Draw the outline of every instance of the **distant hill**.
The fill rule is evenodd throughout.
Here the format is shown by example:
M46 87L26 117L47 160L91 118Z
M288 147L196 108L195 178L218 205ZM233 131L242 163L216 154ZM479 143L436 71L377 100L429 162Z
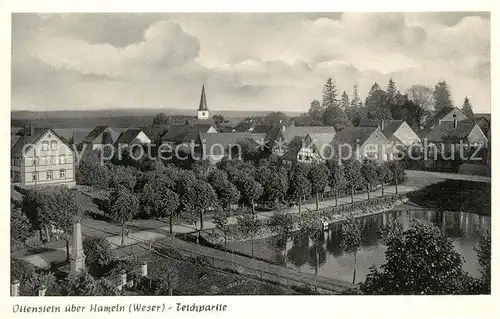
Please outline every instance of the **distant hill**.
M40 112L28 111L11 111L11 125L16 127L25 125L29 121L36 127L67 128L77 128L92 127L100 125L105 125L115 127L146 127L151 126L154 116L161 112L173 116L179 115L184 116L195 116L197 111L173 109L114 109L109 110L55 111ZM263 111L242 111L220 110L210 110L212 115L221 114L227 119L234 123L239 121L249 116L264 116L272 111L267 112ZM289 112L289 116L297 115L297 112Z

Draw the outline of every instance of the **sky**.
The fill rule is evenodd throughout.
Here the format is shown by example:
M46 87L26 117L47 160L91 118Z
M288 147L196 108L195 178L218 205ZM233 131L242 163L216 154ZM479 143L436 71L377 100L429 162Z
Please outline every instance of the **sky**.
M445 80L450 86L454 105L461 106L465 96L469 97L475 113L489 113L491 84L490 63L490 13L450 12L394 13L194 13L100 14L96 13L54 14L12 14L11 110L45 111L144 108L197 110L202 85L206 86L208 109L306 112L312 100L321 100L322 85L331 76L335 81L340 95L344 90L352 97L353 85L357 84L363 101L374 81L384 88L392 77L402 94L415 83L433 87L439 81Z

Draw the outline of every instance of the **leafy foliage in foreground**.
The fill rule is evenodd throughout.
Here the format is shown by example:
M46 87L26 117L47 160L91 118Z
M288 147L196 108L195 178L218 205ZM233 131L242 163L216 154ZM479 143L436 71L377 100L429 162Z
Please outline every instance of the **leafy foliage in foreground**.
M413 220L411 229L403 230L400 225L392 224L385 236L384 241L388 248L385 255L387 262L378 269L374 265L365 282L360 285L360 290L365 294L379 294L386 295L390 294L403 295L469 294L486 293L481 288L476 280L468 276L462 269L463 260L459 253L455 251L450 240L441 234L438 228L425 225L417 220ZM486 257L489 255L484 247L480 251L484 251L485 263L489 264Z

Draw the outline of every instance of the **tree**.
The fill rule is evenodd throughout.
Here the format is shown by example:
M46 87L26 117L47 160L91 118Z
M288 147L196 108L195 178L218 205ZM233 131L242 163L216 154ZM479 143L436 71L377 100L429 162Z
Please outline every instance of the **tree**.
M381 164L382 165L378 165L376 170L377 176L377 180L380 182L382 191L382 198L384 195L384 184L392 182L393 178L393 174L387 165Z
M216 193L210 184L202 180L198 179L188 187L186 192L182 193L181 198L181 205L183 208L185 220L193 221L196 226L197 220L200 222L200 226L198 230L197 243L199 243L199 238L203 229L203 217L207 209L214 209L218 205Z
M124 187L120 186L112 192L109 201L110 205L109 212L110 216L113 220L121 225L121 246L125 245L124 244L125 238L125 226L126 222L132 220L134 216L138 213L140 203L138 198Z
M311 184L311 192L315 195L316 203L316 210L320 209L319 208L319 194L324 192L325 187L328 183L329 177L329 171L327 167L323 164L315 164L312 165L308 175L308 178Z
M417 123L419 130L422 122L427 115L429 115L432 108L434 104L434 94L432 89L424 85L414 85L407 90L408 99L414 103L414 107L410 110L412 116Z
M296 170L292 175L290 180L289 191L289 197L294 200L298 200L299 206L299 213L301 212L301 208L302 198L310 194L311 194L311 184L307 178L302 174Z
M386 90L389 103L394 104L396 103L396 99L398 92L398 91L396 87L395 82L391 77L388 82L387 88Z
M155 295L166 295L173 296L173 291L178 285L180 280L180 276L181 270L177 264L178 263L169 263L164 265L159 269L158 285L155 292Z
M285 114L282 112L273 112L268 114L267 114L263 120L263 123L261 124L268 125L277 125L280 123L285 123L289 121L289 117Z
M383 165L387 165L388 170L391 172L392 181L391 182L395 184L396 190L396 195L398 191L398 185L406 180L406 173L402 164L402 163L396 160L395 160L384 162Z
M341 245L344 251L348 253L353 255L354 260L353 279L353 284L355 284L356 272L357 251L358 251L361 244L362 238L362 229L359 221L355 219L351 214L342 225L341 228L342 235L341 238Z
M28 218L25 213L21 209L18 205L11 204L10 217L10 227L11 241L11 245L15 243L23 243L29 238L30 238L34 231L30 222Z
M354 201L353 197L355 191L363 186L363 177L361 173L361 165L359 161L352 159L347 159L342 162L344 169L344 174L346 182L346 188L350 191L351 197L351 203L355 202Z
M391 104L388 96L386 92L381 89L377 83L374 83L369 92L367 96L365 101L365 105L368 109L368 117L374 119L392 119L390 111L387 107Z
M434 107L436 112L439 112L441 109L446 108L453 107L453 102L452 102L450 90L446 81L442 81L437 83L434 89L433 95L434 99Z
M354 85L353 94L352 100L351 100L349 108L347 108L345 112L349 121L354 125L352 126L358 126L361 119L360 109L364 106L359 96L358 87L357 85Z
M470 119L472 119L474 118L474 114L473 111L472 106L468 97L467 96L464 98L464 102L462 106L462 110L466 116L467 115Z
M254 257L254 240L262 226L261 222L257 218L257 216L253 213L247 213L237 217L237 222L236 227L242 234L246 238L251 238L251 254L252 260Z
M288 178L286 170L282 168L271 169L269 166L259 166L256 171L256 181L262 185L263 189L263 193L261 197L265 200L271 202L278 203L278 201L283 201L288 189Z
M131 168L122 166L112 166L110 172L111 170L111 183L110 183L112 188L116 188L120 185L124 186L130 191L134 190L137 179L134 173Z
M342 130L347 127L352 127L352 123L349 120L345 112L338 106L332 106L326 108L323 113L323 123L328 126L333 126L337 132L338 131Z
M212 118L213 119L215 124L225 123L225 119L223 115L219 114L215 114Z
M367 189L368 199L370 199L370 192L373 185L378 181L377 174L377 163L373 160L368 159L364 159L364 160L361 167L361 173L365 182L367 183Z
M348 110L350 106L350 102L349 97L345 91L344 90L341 96L340 107L340 108L345 111L347 111Z
M287 250L286 246L289 238L294 228L294 220L292 214L282 211L278 211L272 215L269 221L269 226L272 232L278 234L278 236L284 243L285 248L284 251L284 265L286 268L287 254Z
M227 173L219 169L213 169L209 174L207 180L210 184L216 193L219 203L224 210L229 210L231 205L238 203L240 197L240 193L234 184L228 180Z
M101 162L99 150L95 150L89 153L84 153L81 158L77 164L76 175L76 180L77 184L90 186L101 189L107 189L109 185L110 178L108 168L102 165L101 166Z
M315 100L313 100L310 105L308 112L311 116L314 119L318 120L322 118L322 115L323 109L319 101Z
M236 186L240 193L240 200L242 204L251 207L252 213L254 213L255 207L255 201L260 198L263 193L263 188L261 184L256 181L249 175L245 173L241 173L236 177L234 182Z
M153 126L158 126L169 125L170 123L169 117L166 114L162 113L157 113L153 119Z
M325 109L331 107L338 107L337 92L335 81L331 79L333 78L328 78L324 86L323 90L322 107Z
M213 218L216 228L222 231L224 236L224 249L226 249L227 245L228 219L230 215L228 210L218 208L215 212Z
M426 225L418 220L414 219L409 229L405 230L399 225L394 223L390 227L388 232L384 237L384 241L387 246L385 257L386 263L379 268L372 267L364 283L360 285L361 291L366 294L399 295L405 295L464 294L463 284L466 276L462 269L462 257L454 249L450 240L443 235L437 227Z
M337 207L338 203L338 195L340 191L345 189L347 185L347 181L345 177L344 168L339 162L338 160L332 160L328 162L330 169L330 179L329 184L333 191L335 196L335 204Z
M145 185L141 193L141 203L145 212L152 217L160 218L161 217L169 219L169 231L172 236L173 232L173 218L177 212L179 205L179 196L173 191L171 189L174 183L165 176L161 175L154 178Z
M481 293L486 294L491 294L491 255L492 257L491 248L491 233L492 232L488 231L480 237L478 247L475 248L478 258L479 265L481 266L481 276L479 284Z
M305 236L307 236L312 239L313 243L314 260L313 264L315 268L315 274L318 275L318 268L320 264L319 258L319 254L318 250L323 247L316 244L318 242L318 238L323 234L323 230L324 226L320 216L316 213L308 210L300 214L298 224L299 228Z
M96 280L86 271L84 270L75 274L70 274L65 284L62 289L63 289L63 295L68 296L96 296L98 291Z
M104 271L111 266L116 259L115 251L114 253L109 242L106 238L100 237L86 237L83 241L83 247L85 254L85 258L87 266L92 274L96 274Z
M45 229L48 241L50 241L50 237L51 229L54 228L63 232L63 235L66 241L66 256L68 261L70 256L69 243L74 223L80 221L82 214L80 207L76 198L76 194L64 186L61 186L59 190L55 192L45 194L40 197L40 201L37 207L37 213L39 222Z

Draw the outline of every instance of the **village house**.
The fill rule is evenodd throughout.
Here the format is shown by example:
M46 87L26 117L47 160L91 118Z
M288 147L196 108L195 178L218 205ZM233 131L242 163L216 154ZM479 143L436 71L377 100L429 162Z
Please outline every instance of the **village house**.
M469 119L467 115L463 111L457 107L447 107L442 109L431 118L425 125L424 130L428 132L429 131L439 124L443 122L453 122L454 120L461 121Z
M30 125L23 130L11 136L11 181L12 185L31 186L60 185L64 185L71 187L75 187L75 153L71 146L62 138L49 128L34 128Z
M331 147L333 142L334 134L328 133L308 133L304 139L297 137L296 140L289 143L288 149L282 157L282 160L286 163L291 164L295 162L310 163L323 163L328 159L331 153L332 149Z
M266 144L270 149L273 153L279 156L283 156L287 151L289 147L291 142L298 139L303 141L308 134L328 134L333 138L335 134L335 130L333 126L296 126L292 123L291 125L287 127L284 125L272 129L267 132L266 137Z
M332 147L334 154L338 154L342 159L353 158L361 161L366 158L378 161L385 161L394 159L395 151L390 141L389 141L378 127L350 127L337 132L333 140Z
M394 144L402 144L408 146L417 144L421 144L421 139L419 135L408 125L406 121L402 120L372 120L362 119L359 125L361 127L378 127L389 141Z
M434 144L440 144L449 146L449 148L454 147L459 147L461 143L467 147L478 146L486 147L488 143L488 139L477 123L473 120L467 119L468 120L456 121L458 120L442 122L433 128L429 134L425 136L426 139L429 145Z
M85 151L87 152L98 149L102 149L106 145L115 145L117 141L121 134L119 130L106 126L97 126L91 131L83 138L82 143Z
M125 131L125 132L121 134L116 143L116 145L120 148L128 147L128 146L136 144L139 145L146 145L151 144L151 140L141 129L137 128L130 128Z
M258 149L259 145L263 146L265 141L266 134L262 133L240 132L233 132L231 133L219 133L215 134L207 133L200 133L196 143L197 147L196 149L197 155L200 159L207 160L211 163L217 163L225 156L233 158L238 158L242 155L241 153L242 149L239 145L240 142L247 141L251 142L252 146Z

